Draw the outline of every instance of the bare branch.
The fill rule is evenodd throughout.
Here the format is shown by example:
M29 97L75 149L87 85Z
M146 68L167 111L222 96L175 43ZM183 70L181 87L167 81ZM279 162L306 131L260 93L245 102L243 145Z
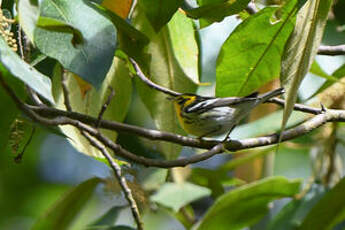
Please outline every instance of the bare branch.
M118 123L112 123L108 121L102 121L100 126L115 125L113 128L129 132L130 129L134 134L141 135L154 140L163 140L187 146L191 146L200 148L211 149L202 154L175 160L162 160L146 158L132 153L111 141L97 130L80 121L83 119L95 125L96 119L81 114L64 111L59 111L60 115L50 113L50 115L45 117L36 113L32 106L31 107L21 102L12 90L5 82L0 73L0 83L19 108L28 116L35 121L45 125L70 125L74 126L80 130L86 132L95 138L105 146L111 149L116 155L128 160L147 166L167 168L183 166L205 160L217 154L222 152L225 148L231 151L246 149L274 144L278 142L278 134L269 135L264 137L252 138L241 140L232 140L225 143L213 140L201 140L194 138L181 136L176 134L145 129L139 127ZM283 142L306 134L327 122L331 122L338 121L345 122L345 110L327 110L322 113L317 115L300 125L285 131L281 134ZM71 114L82 119L73 119L67 116L72 116ZM53 115L54 118L48 118Z
M68 87L67 82L67 70L63 69L61 75L61 83L64 99L64 103L67 110L67 111L71 112L72 110L71 104L70 103Z
M113 159L104 146L103 146L91 137L90 137L88 133L84 131L82 131L83 136L89 141L89 143L101 151L102 155L106 158L109 164L113 170L116 177L124 194L124 195L130 206L132 214L137 225L137 229L139 230L143 230L143 224L141 220L139 211L135 200L133 197L131 189L128 187L126 179L122 175L121 168Z
M169 95L174 96L178 96L182 94L170 89L163 87L159 85L158 85L147 78L142 71L139 66L134 60L135 59L130 58L129 59L133 66L135 70L138 77L150 87L157 90Z
M89 135L86 131L80 130L80 133L87 139L90 144L99 150L106 159L113 170L115 175L126 198L130 206L134 219L137 224L138 230L143 230L143 224L140 218L139 210L130 190L125 179L122 175L121 168L113 159L104 146L96 141L91 137ZM64 70L61 77L61 81L63 92L64 97L64 101L67 111L72 112L72 107L70 103L68 86L67 85L66 70ZM110 102L115 93L113 89L110 86L109 88L111 92L107 100L104 105L103 105L98 117L96 128L99 126L99 123L102 118L102 116Z
M98 128L100 125L100 123L102 119L103 115L110 103L112 99L115 95L115 93L114 89L110 86L108 88L110 92L110 93L106 101L103 105L99 113L96 124L96 128Z
M311 107L305 105L299 104L295 104L294 106L294 110L299 111L316 115L320 114L323 112L322 105L321 108L317 108ZM285 101L281 99L277 98L272 98L265 102L277 104L283 106L285 105Z
M333 55L331 56L340 55L345 55L345 45L341 45L331 46L321 45L318 50L317 54L322 55Z
M258 11L256 7L254 2L250 1L252 2L249 2L249 3L245 10L250 14L253 15L251 14L256 14Z

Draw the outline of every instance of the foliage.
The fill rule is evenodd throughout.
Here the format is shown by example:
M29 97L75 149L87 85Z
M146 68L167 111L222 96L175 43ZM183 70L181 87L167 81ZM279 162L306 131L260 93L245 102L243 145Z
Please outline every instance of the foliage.
M335 122L316 129L307 125L317 119L308 114L294 111L295 102L299 101L318 108L320 103L331 109L345 112L344 47L334 59L317 56L321 44L338 45L334 39L340 37L343 43L344 29L343 2L328 0L255 1L253 10L253 0L171 0L167 1L147 0L30 0L0 1L0 109L2 113L0 124L0 187L0 225L6 229L112 229L178 229L265 229L269 230L316 229L342 229L344 225L344 173L345 127L341 119L332 118ZM134 59L145 75L157 85L182 93L195 93L220 97L245 96L258 90L267 91L278 87L279 83L286 89L284 110L278 110L268 105L257 107L248 119L249 123L241 123L231 134L230 151L247 142L263 143L260 148L238 152L229 152L195 164L186 163L184 168L163 169L139 165L134 159L147 166L169 167L159 162L174 162L203 156L196 147L212 152L217 136L211 139L189 138L179 124L172 99L160 90L154 89L135 75L139 73L130 62ZM290 133L303 132L304 136L282 143L278 152L265 144L279 129L299 126ZM22 161L20 165L13 162L20 152Z

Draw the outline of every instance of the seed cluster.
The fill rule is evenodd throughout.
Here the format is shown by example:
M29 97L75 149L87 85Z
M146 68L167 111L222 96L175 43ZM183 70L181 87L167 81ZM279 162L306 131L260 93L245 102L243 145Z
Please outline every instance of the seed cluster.
M2 10L0 8L0 36L1 34L9 46L14 50L12 51L17 51L18 48L16 40L14 37L14 33L9 30L11 24L15 22L15 20L6 18L3 14Z

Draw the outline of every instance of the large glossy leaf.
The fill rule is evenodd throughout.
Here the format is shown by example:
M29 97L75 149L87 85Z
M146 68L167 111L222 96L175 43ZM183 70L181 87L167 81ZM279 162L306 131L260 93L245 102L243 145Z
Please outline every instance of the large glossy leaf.
M77 74L96 87L100 87L112 63L116 45L116 30L113 24L107 18L102 15L92 6L87 1L79 0L70 1L66 0L44 0L40 6L40 16L57 20L63 22L82 34L83 41L75 41L76 34L64 30L41 27L36 27L34 34L34 44L46 55L56 59L67 69Z
M171 0L167 1L155 0L142 0L138 3L140 4L152 26L155 30L157 32L167 23L168 23L171 18L178 8L182 3L182 0Z
M39 12L38 1L28 0L20 0L18 3L18 17L20 24L21 27L31 42L34 42L34 31L36 24L37 21L39 17Z
M250 226L261 219L268 211L268 204L274 200L286 197L290 197L298 193L300 185L300 180L289 180L283 177L273 177L271 178L267 178L235 189L219 197L211 208L207 212L201 221L197 229L198 230L222 230L233 229L231 230L241 229L247 226Z
M344 195L345 185L345 178L343 178L337 185L324 195L324 196L311 210L306 217L301 225L298 229L302 230L317 229L327 230L331 229L338 223L344 220L345 216L345 199Z
M167 207L172 208L176 213L182 207L190 203L191 202L211 194L211 191L207 188L186 182L184 183L166 183L161 187L157 193L151 196L151 200L160 204Z
M139 63L143 70L152 81L165 87L181 92L195 92L196 86L184 72L177 60L171 43L170 33L168 28L164 27L159 33L155 33L144 14L137 12L133 22L133 24L151 40L147 47L147 53L151 54L151 59L140 59L145 61ZM175 110L171 101L167 100L167 95L150 88L138 79L136 81L140 97L149 111L158 129L178 133L182 132L178 124L175 113ZM173 159L177 157L182 146L168 143L157 143L157 149L161 151L167 158Z
M227 16L233 15L239 13L246 8L246 7L250 1L250 0L227 0L225 1L212 3L201 6L197 8L189 9L191 10L186 10L187 15L192 18L196 19L201 18L206 19L207 23L201 23L202 27L211 23L215 22L219 22L221 21Z
M71 190L66 194L59 200L43 215L38 219L32 228L32 230L48 230L46 229L55 230L68 229L81 211L84 206L88 201L93 193L97 185L103 181L99 178L92 178L80 184L76 187Z
M131 99L132 87L129 71L124 61L117 58L115 58L109 72L100 89L98 90L89 87L88 84L82 84L80 78L69 72L67 82L69 91L69 95L72 108L75 111L97 117L110 92L108 89L109 85L114 89L115 95L103 116L103 119L118 121L123 121L127 113ZM71 126L62 126L61 128L64 134L68 136L71 143L77 150L88 155L96 157L103 157L98 150L90 146L87 140L81 135L79 130ZM56 100L58 108L65 109L63 93L61 87L61 69L57 68L55 72L54 80L53 82L54 96ZM105 134L112 140L116 139L117 134L114 132L101 131Z
M219 57L216 72L217 76L216 95L220 97L231 96L245 96L272 80L279 77L281 57L283 53L284 46L289 36L293 29L295 15L297 11L297 0L289 0L282 8L274 7L268 7L260 11L256 14L250 17L237 27L224 44Z
M317 0L313 1L307 1L297 14L296 25L289 41L286 46L282 62L281 76L281 80L286 90L285 96L286 98L282 126L283 130L292 111L297 98L297 91L302 80L308 71L313 61L322 38L325 25L328 17L328 13L332 2L332 0Z
M50 79L46 76L42 74L21 59L7 44L4 40L2 36L0 36L0 65L4 68L0 68L2 73L8 71L15 77L19 79L29 86L39 94L48 100L52 103L55 103L52 95L51 88L52 88Z

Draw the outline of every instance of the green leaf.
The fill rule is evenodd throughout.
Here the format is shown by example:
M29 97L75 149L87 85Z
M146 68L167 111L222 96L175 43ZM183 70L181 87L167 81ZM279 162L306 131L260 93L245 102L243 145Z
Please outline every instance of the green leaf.
M308 213L313 207L321 198L325 193L325 188L321 185L313 184L310 189L301 199L297 199L293 200L286 205L275 217L269 225L267 230L295 230L302 222Z
M37 21L39 17L39 10L38 3L37 1L27 0L22 0L18 1L18 17L21 28L22 28L26 35L33 44L34 41L34 31L36 24Z
M283 177L271 177L242 186L238 188L234 189L218 198L211 208L207 212L196 229L199 230L225 230L229 229L234 230L250 226L260 220L268 211L268 204L274 200L286 197L291 197L299 192L300 180L289 180Z
M104 8L98 5L97 4L98 9L108 16L111 21L115 24L118 31L118 35L119 47L121 49L129 55L130 57L135 58L140 58L140 55L142 55L144 51L143 50L145 46L149 43L149 38L144 34L135 28L125 20L110 10Z
M249 18L239 25L226 41L223 46L218 61L216 71L217 76L216 83L216 95L220 97L231 96L245 96L272 80L279 77L280 65L281 58L285 44L293 28L294 20L297 9L297 0L290 0L282 8L274 7L267 7Z
M175 230L186 230L184 226L169 212L165 209L164 209L158 208L160 209L153 211L149 211L151 210L147 209L142 218L144 225L145 229L154 230L160 230L167 229L167 225L169 226L168 229Z
M99 89L112 63L115 51L116 43L116 30L113 24L107 18L102 15L91 5L85 1L81 0L67 1L69 0L44 0L40 6L40 17L51 18L51 21L55 19L55 22L60 21L73 28L72 33L64 31L60 29L54 30L40 27L36 27L34 33L34 42L41 52L48 56L56 59L68 70L78 75ZM82 41L75 41L74 38L83 38ZM80 31L81 35L77 31Z
M345 189L345 177L340 182L323 196L320 200L311 210L306 217L301 225L298 229L303 230L315 229L319 229L326 230L331 229L338 223L344 220L345 216L345 198L343 194Z
M177 11L168 24L168 27L171 41L171 45L175 56L178 62L186 75L195 83L199 83L198 66L198 60L199 54L198 45L195 36L196 31L194 29L193 21L185 16L181 11Z
M297 98L297 91L302 80L308 71L313 61L316 54L322 38L325 25L328 17L328 13L332 2L332 0L317 0L313 1L307 1L297 14L296 25L292 34L286 46L282 62L281 77L282 84L286 90L285 97L286 97L282 125L282 131L284 129L292 111Z
M209 196L211 193L210 189L186 182L184 183L166 183L161 187L157 193L151 196L151 200L160 204L167 207L172 208L176 212L182 207L190 203L191 202L206 196Z
M338 82L339 78L338 80L336 77L329 75L325 72L324 71L316 61L314 61L311 66L310 70L310 74L311 73L318 76L330 81L334 82Z
M103 119L123 122L130 105L132 90L132 83L126 63L118 58L115 58L109 72L100 89L96 90L86 83L81 81L79 77L71 73L67 74L67 82L71 107L75 111L95 117L97 117L110 92L108 86L112 87L115 92L115 95L104 114ZM71 144L79 151L87 155L97 158L103 158L103 155L95 148L91 146L84 136L82 136L77 128L70 126L62 126L60 127L64 134L68 136ZM54 96L56 99L56 107L65 110L65 107L63 93L61 86L61 68L56 67L53 81L53 86ZM117 133L104 130L100 131L112 140L116 140Z
M196 88L196 84L187 76L181 67L176 58L171 41L171 37L169 27L164 27L159 33L155 33L148 20L139 8L135 18L133 18L133 25L151 39L146 51L151 55L151 58L141 58L138 62L145 74L154 82L165 87L172 89L179 92L195 92ZM172 102L167 100L167 96L160 92L149 87L137 78L135 78L140 97L149 111L158 129L175 133L183 133L178 123L174 107ZM166 158L170 159L174 159L178 156L181 149L181 146L169 143L157 143L157 150L163 153Z
M89 225L88 229L95 229L95 227L100 226L113 225L118 217L120 212L124 207L125 206L114 206L103 215L94 222L93 223Z
M343 82L339 81L341 78L345 77L345 64L340 67L333 73L332 74L332 78L328 79L327 80L327 81L323 83L321 87L312 95L309 97L311 98L318 94L322 92L326 89L331 86L335 83L337 82L343 84L344 84ZM313 67L314 63L311 68L311 72L313 73ZM318 75L320 76L319 73Z
M40 16L38 20L36 26L40 27L47 30L58 31L60 32L69 33L73 34L72 41L73 46L75 46L82 45L83 41L83 38L81 32L77 29L65 22L54 18Z
M51 88L52 88L50 79L46 76L42 74L21 59L7 44L4 40L2 36L0 36L0 70L2 74L7 75L6 72L8 71L15 77L22 81L39 94L48 100L52 103L55 103L52 95Z
M187 15L192 18L197 19L201 18L206 19L207 23L210 24L214 22L218 22L222 21L225 17L239 13L246 8L250 0L227 0L225 1L207 4L199 7L188 10L186 10Z
M167 1L155 0L142 0L138 3L140 4L152 26L156 32L160 31L161 28L167 23L168 23L171 18L177 10L182 3L182 0L171 0Z
M59 200L42 216L38 219L32 228L32 230L55 230L68 229L81 211L90 198L97 185L103 181L99 178L92 178L80 184L76 187L71 190L66 194Z
M114 226L110 226L102 225L104 226L101 226L89 227L84 230L137 230L131 227L122 225Z

